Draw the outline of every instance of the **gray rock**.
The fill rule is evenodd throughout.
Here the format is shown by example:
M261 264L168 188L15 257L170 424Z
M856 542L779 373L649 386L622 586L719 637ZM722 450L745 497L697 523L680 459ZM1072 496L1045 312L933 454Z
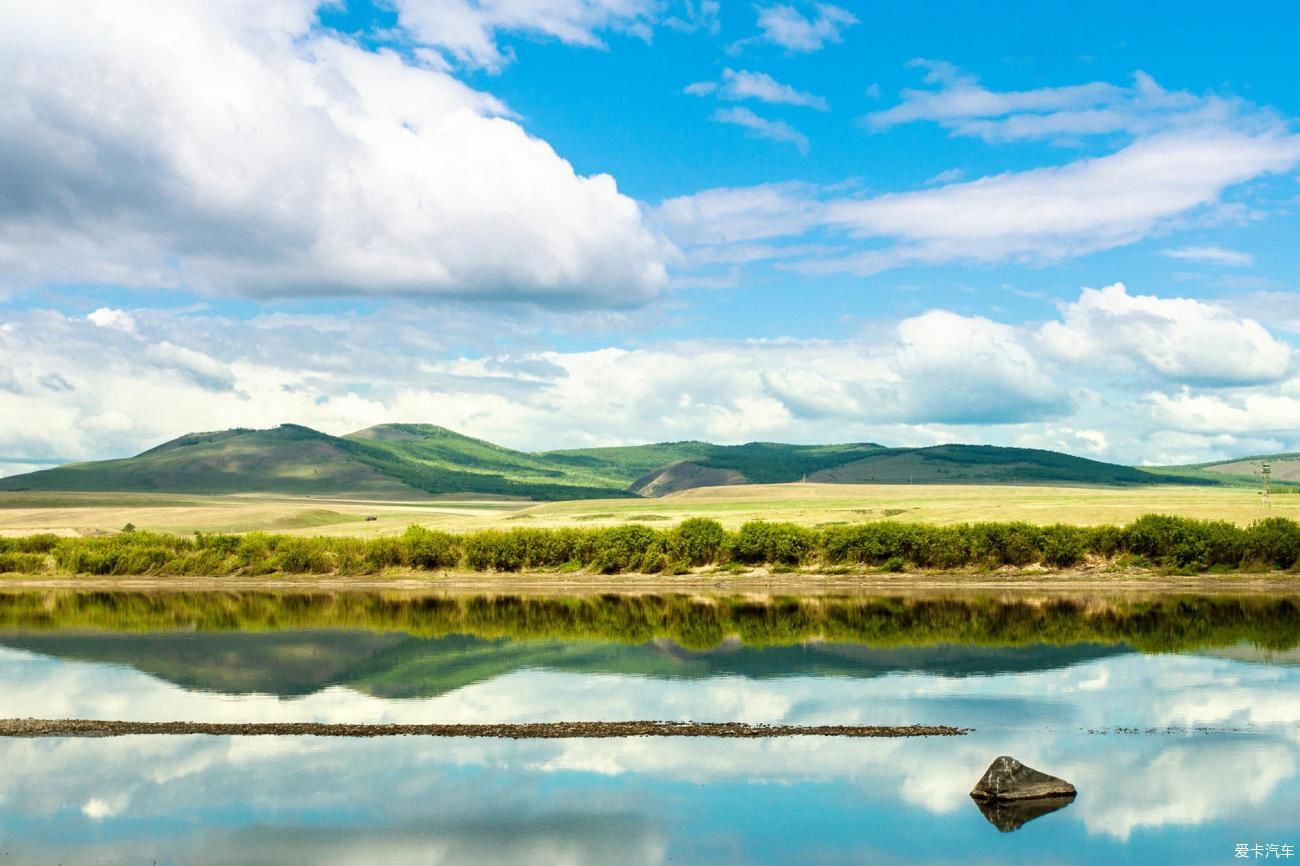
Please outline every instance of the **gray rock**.
M1073 797L1076 793L1075 787L1066 781L1026 766L1008 755L996 758L970 793L972 798L979 800L1025 800L1050 797Z

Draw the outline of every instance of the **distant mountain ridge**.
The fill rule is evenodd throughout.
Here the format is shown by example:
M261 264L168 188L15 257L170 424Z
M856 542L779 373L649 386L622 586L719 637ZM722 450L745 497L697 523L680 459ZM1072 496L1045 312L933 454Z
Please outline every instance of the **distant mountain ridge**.
M1054 484L1118 486L1178 483L1203 484L1233 483L1231 473L1150 471L1039 449L954 444L917 448L892 448L873 443L806 445L758 442L739 445L718 445L696 441L539 452L516 451L430 424L382 424L339 437L292 423L269 429L240 428L183 435L128 458L74 464L0 479L0 491L166 492L200 494L245 493L342 496L371 499L406 499L428 497L499 497L542 500L659 496L703 486L804 482L833 483Z

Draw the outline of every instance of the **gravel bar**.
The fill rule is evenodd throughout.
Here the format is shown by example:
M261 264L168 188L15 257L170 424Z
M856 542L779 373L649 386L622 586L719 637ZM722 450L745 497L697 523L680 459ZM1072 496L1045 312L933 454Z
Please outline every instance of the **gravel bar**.
M64 719L0 719L0 736L13 738L56 737L105 737L143 735L280 736L367 737L405 736L533 739L605 738L642 736L665 737L763 738L801 736L857 737L855 738L961 736L972 730L948 726L779 725L651 721L518 723L510 724L342 724L310 723L144 722Z

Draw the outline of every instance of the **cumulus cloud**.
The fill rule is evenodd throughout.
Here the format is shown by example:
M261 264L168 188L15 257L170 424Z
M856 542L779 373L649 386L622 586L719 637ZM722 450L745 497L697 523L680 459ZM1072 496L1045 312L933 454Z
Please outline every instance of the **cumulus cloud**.
M717 109L710 118L717 122L741 126L754 136L775 141L793 144L801 153L806 154L809 147L808 138L785 121L763 118L747 108L737 107L733 108Z
M117 309L102 307L93 311L86 316L87 320L100 327L131 333L135 332L135 322L129 314Z
M1250 319L1209 302L1133 294L1119 285L1083 292L1047 323L1015 325L939 309L893 322L875 322L864 335L838 339L695 340L577 351L547 349L531 336L538 324L492 316L492 334L511 333L519 347L505 353L485 334L485 314L438 308L439 335L430 335L425 308L400 306L363 316L270 316L248 321L148 309L121 311L136 323L131 332L103 328L84 318L48 311L13 312L0 327L0 353L7 361L0 393L0 460L13 465L122 456L187 431L296 422L338 434L389 421L431 421L513 447L544 448L698 439L724 442L861 440L913 446L960 440L1054 448L1120 461L1192 460L1300 445L1300 383L1291 368L1292 349ZM448 345L480 347L472 354L449 351Z
M368 51L314 26L316 0L137 3L55 1L31 7L0 0L5 26L0 32L0 266L11 285L67 281L177 286L258 296L365 294L515 299L570 306L625 306L651 299L666 282L663 245L642 224L638 204L620 193L609 175L581 176L545 142L530 136L499 101L432 67L415 65L388 51Z
M1161 298L1149 295L1130 295L1124 285L1119 283L1100 289L1084 289L1078 301L1062 306L1062 320L1045 324L1040 333L1045 351L1068 363L1102 367L1113 365L1127 372L1136 364L1174 381L1212 385L1251 385L1278 381L1291 373L1294 348L1273 336L1257 321L1243 317L1223 306L1185 298Z
M1199 393L1184 389L1176 393L1151 392L1145 399L1159 423L1175 431L1204 434L1239 434L1254 435L1274 433L1290 436L1300 427L1300 398L1282 393L1254 392L1239 394Z
M709 81L696 82L686 87L685 92L692 95L703 96L714 94L725 99L738 101L752 99L771 104L782 104L814 108L823 111L829 110L829 105L824 98L807 92L800 91L789 85L778 82L766 73L737 70L724 69L721 83Z
M806 14L795 6L783 4L758 7L758 25L762 33L755 39L780 46L791 52L805 53L816 52L829 43L842 41L842 31L858 22L857 17L844 8L825 3L815 3L811 8L811 14Z
M897 328L902 347L895 364L899 379L908 383L906 413L911 419L956 424L989 423L1013 423L1061 416L1069 412L1069 394L1042 366L1015 328L980 317L963 317L947 311L935 311L904 320Z

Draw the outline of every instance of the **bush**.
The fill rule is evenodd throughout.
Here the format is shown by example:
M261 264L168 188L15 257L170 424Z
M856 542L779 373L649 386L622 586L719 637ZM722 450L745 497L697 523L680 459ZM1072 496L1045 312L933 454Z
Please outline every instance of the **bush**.
M731 557L740 562L750 564L766 563L791 565L800 564L813 548L816 536L814 532L791 523L756 520L745 523L731 539L729 546Z
M287 573L324 573L331 570L332 565L326 553L324 539L290 537L278 539L271 562L276 570Z
M1090 535L1086 529L1067 525L1057 524L1044 528L1042 535L1042 563L1058 568L1071 567L1081 561L1088 550Z
M7 548L15 552L47 554L51 553L63 539L51 533L43 533L30 536L8 539L4 539Z
M606 529L601 531L592 565L603 574L643 570L647 565L657 571L662 569L657 556L665 551L664 536L660 533L641 524L630 524Z
M11 573L34 574L43 571L46 559L46 555L38 553L12 552L0 552L0 573Z
M428 569L447 568L457 565L460 559L460 550L455 537L445 532L435 531L412 525L406 531L400 540L403 551L402 564L415 568Z
M689 518L668 532L667 541L668 553L675 561L685 563L691 566L699 566L718 562L721 558L727 541L727 535L721 524L714 520L703 518Z
M524 547L518 531L480 530L466 535L462 542L467 568L477 571L517 571L524 567L526 561Z
M1245 532L1245 558L1257 563L1270 565L1282 569L1292 568L1300 559L1300 526L1288 518L1274 517L1254 522Z

